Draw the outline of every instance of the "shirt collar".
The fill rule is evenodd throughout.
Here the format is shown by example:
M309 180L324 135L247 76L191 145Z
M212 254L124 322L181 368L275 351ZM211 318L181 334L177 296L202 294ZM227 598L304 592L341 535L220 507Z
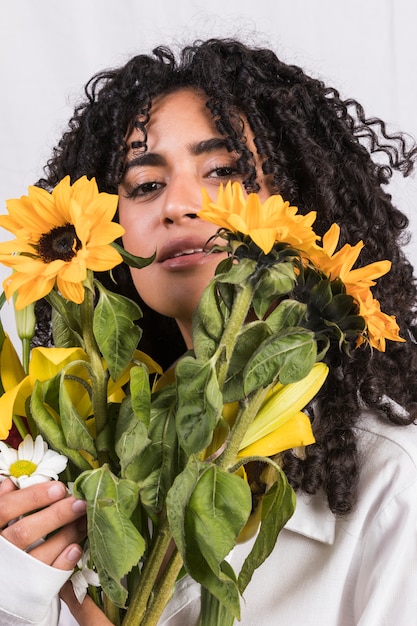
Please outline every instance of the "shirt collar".
M331 512L325 499L319 494L312 496L307 496L299 492L296 497L296 508L293 515L285 526L286 530L303 535L307 537L330 545L334 543L335 536L336 518Z

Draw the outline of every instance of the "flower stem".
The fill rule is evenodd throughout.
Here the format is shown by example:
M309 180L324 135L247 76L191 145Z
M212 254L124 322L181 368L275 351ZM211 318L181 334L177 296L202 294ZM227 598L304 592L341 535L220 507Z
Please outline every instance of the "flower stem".
M26 337L22 339L22 363L25 374L27 375L29 370L30 354L31 350L30 345L30 339Z
M228 469L235 464L237 455L239 451L240 445L250 425L258 413L272 384L259 389L242 402L242 408L240 409L230 434L228 444L223 453L217 459L216 464L224 469Z
M92 400L96 430L96 437L102 432L107 423L107 387L108 375L106 371L103 367L101 354L96 341L93 330L94 302L94 293L90 288L86 287L84 300L80 306L80 310L82 327L83 338L86 352L89 358L91 366L92 388Z
M21 416L14 414L13 417L13 422L18 432L22 439L23 440L28 433L28 429L26 427L23 420L22 420Z
M246 319L252 303L254 289L250 280L245 280L237 294L218 349L219 358L218 379L220 388L222 389L225 381L231 354L236 342L236 337ZM269 387L266 389L260 389L244 401L233 426L227 446L216 462L222 469L227 469L235 463L236 457L242 440L249 426L257 414L268 391Z
M153 602L145 613L141 626L156 626L172 594L173 589L183 563L181 555L176 548L165 571L155 590Z
M220 361L218 373L218 379L220 388L222 389L225 381L231 353L236 342L236 337L243 324L246 319L252 302L253 294L253 288L250 281L245 281L242 286L241 290L238 292L233 305L230 316L227 322L217 351L220 356Z
M172 540L172 535L169 528L168 520L165 513L161 521L156 540L143 569L139 583L131 599L127 612L123 621L122 626L138 626L142 621L148 608L149 600L154 591L154 586L157 580L164 560ZM157 598L158 604L163 603L163 608L168 600L172 591L172 585L168 587L167 582L167 588L163 587L163 593ZM149 614L150 616L154 613L150 610ZM148 626L153 622L147 621ZM177 574L181 566L178 566ZM170 571L169 567L166 572Z
M120 613L119 608L110 601L108 597L104 593L103 601L104 609L106 616L111 622L115 626L120 626Z

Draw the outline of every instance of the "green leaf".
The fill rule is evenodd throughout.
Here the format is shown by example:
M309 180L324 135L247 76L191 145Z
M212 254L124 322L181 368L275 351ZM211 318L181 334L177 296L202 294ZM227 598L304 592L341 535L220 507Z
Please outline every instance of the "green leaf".
M324 307L323 312L325 318L333 321L338 323L348 316L352 312L352 308L356 306L353 297L349 295L345 294L337 294L332 298L331 302Z
M144 364L139 363L130 369L130 386L132 406L133 409L137 418L148 428L150 423L151 399L151 393L148 370Z
M120 295L110 292L97 282L99 293L99 299L94 311L93 328L95 337L101 352L108 366L110 375L114 381L122 374L131 360L141 335L141 329L133 322L143 317L138 305L131 300Z
M137 505L138 499L138 488L135 482L117 478L106 465L98 469L85 472L78 477L74 485L74 492L77 497L85 499L87 503L88 534L91 554L97 569L104 592L109 596L110 600L120 607L125 605L127 593L120 581L138 562L144 553L145 541L132 522L130 518Z
M295 382L308 374L316 360L317 348L313 332L296 327L295 328L285 329L279 334L263 342L246 366L244 374L244 386L245 394L249 395L252 391L268 385L278 379L283 384Z
M235 618L233 614L225 605L220 602L216 596L209 592L206 588L202 587L201 590L201 608L199 626L232 626L235 622Z
M140 456L142 452L151 442L148 436L148 431L145 423L139 419L132 406L132 399L129 395L124 400L121 406L116 426L115 437L115 449L120 461L121 471L122 477L137 481L138 477L137 466L141 464L141 460Z
M123 259L126 264L133 268L141 269L149 265L154 261L156 257L156 253L149 257L140 257L135 255L128 252L121 246L115 242L112 242L112 246L119 252Z
M97 458L97 453L93 438L90 433L84 420L75 407L66 387L65 382L67 376L67 372L79 363L83 366L84 362L78 361L74 361L64 368L60 374L59 401L59 412L63 431L68 447L75 450L84 450L88 452L95 458ZM72 384L76 383L76 379L71 377ZM80 386L85 381L80 381ZM85 391L83 387L82 391Z
M224 284L240 285L256 272L257 265L257 261L249 258L241 258L238 263L233 264L227 272L215 276L216 282Z
M273 550L279 533L293 514L295 507L295 495L284 474L280 468L269 461L270 465L270 471L275 471L276 475L276 480L271 487L263 497L261 505L262 506L261 523L259 531L251 551L245 560L238 577L239 591L243 593L251 579L254 571L263 563Z
M51 318L52 322L52 333L54 346L61 348L78 347L83 347L82 332L79 311L79 306L69 301L64 301L66 314L64 316L53 307L52 308Z
M238 618L240 614L240 601L234 572L224 559L235 544L236 538L249 516L251 505L251 496L249 486L242 478L221 470L218 466L200 462L193 458L184 470L176 479L167 496L167 512L171 530L176 544L182 556L186 569L193 578L212 593Z
M301 322L304 318L307 310L307 305L292 299L285 299L277 306L265 320L272 332L275 334L286 328L302 326Z
M181 471L182 459L179 450L175 419L176 409L176 390L174 385L163 389L153 400L152 404L150 425L148 436L151 442L134 461L129 468L130 476L135 478L139 485L141 502L152 514L160 511L166 495L176 475Z
M216 350L224 329L224 320L218 296L216 282L212 280L204 290L193 319L193 345L195 354L198 359L207 360L211 358Z
M293 263L288 263L282 262L267 267L260 273L253 299L253 306L255 313L259 319L262 319L273 302L284 295L288 294L293 289L296 279Z
M263 342L272 335L268 324L262 321L256 321L244 325L237 335L236 340L229 363L223 391L223 402L228 403L243 399L245 395L243 384L244 382L242 373L254 353Z
M219 387L214 366L210 361L203 364L192 357L185 357L177 364L176 373L178 406L176 415L178 437L181 445L188 455L197 453L209 445L212 437L213 430L222 412L223 406L223 399Z
M333 296L331 288L329 279L326 278L321 280L311 289L310 294L310 300L312 305L316 307L321 312L327 305L331 303Z
M30 407L31 414L40 432L49 443L52 448L68 457L77 467L83 470L88 470L90 466L80 453L76 450L71 449L67 444L62 428L58 421L59 409L59 397L60 377L59 375L54 378L44 382L36 381L34 387L31 398Z

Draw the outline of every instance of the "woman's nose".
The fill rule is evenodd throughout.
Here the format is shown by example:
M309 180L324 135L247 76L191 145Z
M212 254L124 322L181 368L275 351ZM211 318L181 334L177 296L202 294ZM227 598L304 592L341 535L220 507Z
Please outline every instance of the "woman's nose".
M202 201L201 188L199 185L188 178L184 175L180 175L170 181L165 189L164 200L161 212L161 219L165 224L178 223L187 219L192 219L197 217L197 213L201 208Z

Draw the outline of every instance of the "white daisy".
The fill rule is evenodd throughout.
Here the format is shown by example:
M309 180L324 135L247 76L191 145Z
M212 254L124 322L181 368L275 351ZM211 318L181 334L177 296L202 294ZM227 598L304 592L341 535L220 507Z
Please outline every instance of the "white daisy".
M58 479L58 474L64 470L68 461L67 457L49 449L46 443L39 434L34 441L30 435L26 435L24 439L19 445L18 450L8 447L4 442L0 441L0 482L9 476L16 486L20 488L26 487L30 485L47 481L51 479Z
M87 593L88 585L96 586L100 586L99 575L93 570L88 567L89 564L90 552L88 548L83 554L77 564L78 570L70 577L73 587L75 596L80 604L82 603Z

